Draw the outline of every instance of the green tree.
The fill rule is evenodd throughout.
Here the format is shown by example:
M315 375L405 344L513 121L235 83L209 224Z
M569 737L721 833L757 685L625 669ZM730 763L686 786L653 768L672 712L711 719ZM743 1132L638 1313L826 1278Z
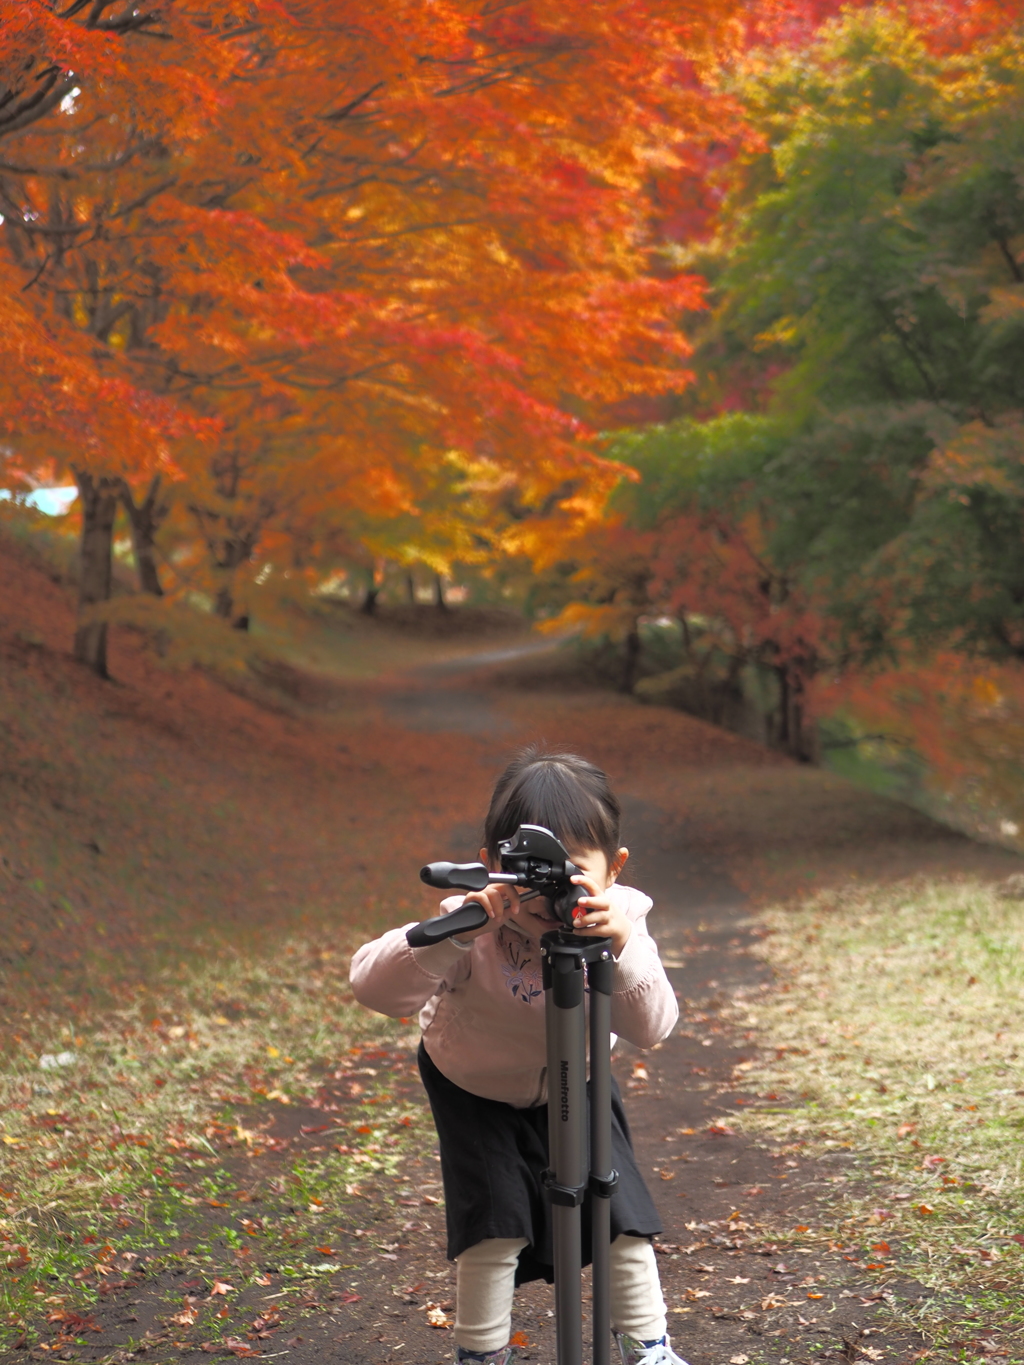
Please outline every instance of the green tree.
M910 643L927 648L946 643L997 655L1024 656L1024 473L1021 469L1024 317L1024 65L1019 42L1008 41L938 57L903 17L876 8L826 25L812 50L767 64L753 59L735 83L764 139L764 150L739 167L725 216L715 315L702 344L706 365L758 377L749 388L790 432L784 452L759 475L762 495L773 505L773 545L801 547L808 582L844 628L843 648L850 657L875 657ZM718 374L717 392L727 393L728 375Z
M799 52L756 52L722 81L743 102L756 135L732 168L717 239L699 258L713 284L713 307L698 339L692 418L616 437L610 452L642 476L616 493L618 519L578 557L574 579L595 622L612 611L672 610L680 617L689 657L679 679L680 695L709 715L743 670L772 675L774 738L795 754L810 752L802 708L808 682L823 665L847 667L947 645L990 654L1024 656L1024 515L1022 326L1024 322L1024 67L1020 45L1008 40L938 55L905 17L880 7L842 15ZM650 572L636 558L642 535ZM626 589L640 583L645 608Z

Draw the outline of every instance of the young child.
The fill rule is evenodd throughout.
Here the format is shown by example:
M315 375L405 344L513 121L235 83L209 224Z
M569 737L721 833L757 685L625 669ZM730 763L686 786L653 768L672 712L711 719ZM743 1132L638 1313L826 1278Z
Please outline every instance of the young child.
M559 925L541 897L521 904L515 888L498 884L441 902L447 914L471 898L485 906L489 922L478 930L419 949L408 946L403 926L360 948L350 965L353 990L361 1004L392 1017L406 1017L418 1009L422 1036L418 1061L438 1132L447 1217L448 1257L457 1263L456 1361L511 1365L517 1354L509 1342L514 1285L533 1279L553 1280L549 1209L540 1176L548 1163L545 1029L539 939ZM613 1032L646 1049L668 1035L679 1017L677 1003L644 920L653 904L646 895L616 884L629 854L619 843L620 808L602 771L578 756L527 750L513 761L497 782L486 819L481 861L499 868L498 845L526 822L547 827L559 838L582 873L573 879L584 888L573 927L576 933L611 938L616 962L611 1012ZM624 1365L685 1365L670 1347L652 1239L662 1228L636 1162L620 1094L613 1081L613 1164L620 1178L612 1198L612 1323ZM589 1249L588 1203L584 1202L584 1249Z

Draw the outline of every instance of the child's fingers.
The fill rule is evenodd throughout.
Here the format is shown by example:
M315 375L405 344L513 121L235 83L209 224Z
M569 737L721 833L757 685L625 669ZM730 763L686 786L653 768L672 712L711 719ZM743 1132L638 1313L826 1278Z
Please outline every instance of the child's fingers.
M615 909L606 904L592 903L585 909L582 904L577 907L573 928L598 933L608 933L613 930L617 921L617 915Z
M498 912L493 897L486 891L481 892L473 892L466 896L466 900L475 902L481 905L485 910L489 919L494 919Z
M518 914L520 907L520 896L518 888L514 886L504 885L498 888L501 895L503 907L506 913Z
M518 911L518 894L515 889L501 884L493 884L479 892L472 892L465 898L482 904L491 920L502 918L505 914Z
M493 896L493 901L498 915L513 913L518 913L519 905L519 893L515 887L503 884L496 884L487 888L488 894Z
M576 914L576 922L581 925L592 926L602 923L609 917L599 909L592 908L584 909L578 907Z

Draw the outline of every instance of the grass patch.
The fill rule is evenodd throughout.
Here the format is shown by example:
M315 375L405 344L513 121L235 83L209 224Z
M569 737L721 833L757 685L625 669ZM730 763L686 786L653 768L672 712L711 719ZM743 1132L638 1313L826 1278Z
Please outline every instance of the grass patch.
M1020 1293L1024 1225L1022 1044L1021 1010L1024 999L1024 915L1020 901L1003 898L992 886L918 879L892 887L867 886L823 893L796 907L773 908L764 916L769 932L760 950L778 975L780 987L737 1011L746 1027L756 1025L774 1049L752 1072L761 1100L743 1110L743 1127L814 1155L856 1153L854 1172L834 1178L833 1225L821 1233L855 1251L883 1286L908 1275L934 1292L918 1312L938 1346L951 1347L985 1321L1007 1329L1024 1327Z
M430 1123L422 1104L394 1094L396 1074L408 1067L409 1029L355 1007L347 988L348 955L309 941L292 941L271 961L243 960L193 968L187 989L168 979L139 994L133 1006L104 1014L88 1029L55 1016L27 1018L3 1064L0 1091L0 1350L46 1342L56 1352L89 1345L107 1296L143 1282L192 1272L191 1292L169 1285L148 1334L150 1346L163 1339L222 1340L245 1329L254 1311L244 1292L273 1274L280 1309L309 1285L354 1268L338 1258L327 1229L346 1221L345 1205L369 1193L386 1204L413 1194L396 1175L404 1153L429 1143ZM337 1103L339 1084L351 1102Z

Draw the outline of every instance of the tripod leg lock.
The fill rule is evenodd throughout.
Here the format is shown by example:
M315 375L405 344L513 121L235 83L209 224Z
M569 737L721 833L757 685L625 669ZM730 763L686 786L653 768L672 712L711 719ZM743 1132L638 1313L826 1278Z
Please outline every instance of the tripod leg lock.
M603 1176L592 1173L589 1178L589 1190L596 1197L610 1199L619 1181L619 1173L613 1169L608 1175Z
M576 1187L562 1185L557 1182L553 1171L546 1169L542 1175L542 1181L548 1197L551 1203L566 1207L577 1207L581 1205L587 1189L586 1185Z

